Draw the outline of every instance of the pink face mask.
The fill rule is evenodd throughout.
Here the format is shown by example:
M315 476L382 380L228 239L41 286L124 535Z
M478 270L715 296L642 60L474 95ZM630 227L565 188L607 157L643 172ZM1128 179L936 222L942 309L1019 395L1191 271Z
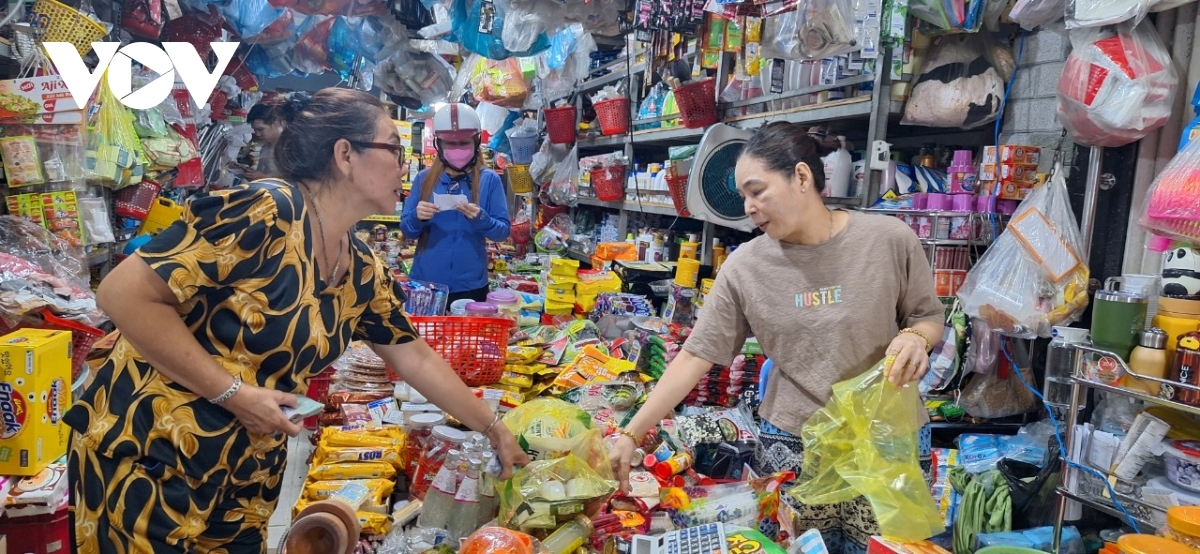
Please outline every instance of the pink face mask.
M470 165L476 156L476 150L473 146L460 147L456 146L454 147L446 147L441 150L441 155L443 159L450 168L458 171L462 171Z

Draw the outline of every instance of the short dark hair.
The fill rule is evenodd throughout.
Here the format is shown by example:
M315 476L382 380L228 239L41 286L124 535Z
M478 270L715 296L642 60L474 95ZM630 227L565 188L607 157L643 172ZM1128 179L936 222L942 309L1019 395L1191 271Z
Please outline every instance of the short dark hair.
M799 124L777 121L762 126L744 146L740 156L756 158L769 169L791 177L797 164L802 162L808 165L814 176L814 186L818 192L824 191L825 185L824 165L821 158L837 150L839 145L837 138L812 131Z
M340 88L324 88L308 98L296 100L293 107L294 116L284 129L276 146L275 155L276 161L282 176L293 182L329 178L334 144L342 138L353 142L370 142L374 139L378 118L384 107L380 100L363 91Z
M252 123L256 121L261 121L266 124L273 124L277 122L290 123L294 120L298 113L307 103L310 99L309 94L304 92L296 92L281 98L257 104L251 108L247 114L247 123Z

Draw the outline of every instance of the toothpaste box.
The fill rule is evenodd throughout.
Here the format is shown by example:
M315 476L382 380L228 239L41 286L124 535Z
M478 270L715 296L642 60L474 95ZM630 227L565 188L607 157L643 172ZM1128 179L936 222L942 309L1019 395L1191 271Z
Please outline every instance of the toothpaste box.
M984 146L982 164L1007 164L1038 165L1040 162L1040 147L1021 145L1001 145L1000 147L992 146Z
M61 418L70 404L70 390L72 345L71 332L40 329L21 329L0 338L0 449L0 475L31 476L39 474L43 469L66 453L70 431Z

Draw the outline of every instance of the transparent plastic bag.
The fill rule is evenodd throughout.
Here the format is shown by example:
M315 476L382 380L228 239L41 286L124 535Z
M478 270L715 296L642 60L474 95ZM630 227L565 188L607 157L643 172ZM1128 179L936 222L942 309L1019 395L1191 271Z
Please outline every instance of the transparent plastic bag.
M491 60L505 60L512 57L529 57L545 50L550 46L549 38L543 33L536 35L529 48L521 51L513 51L505 48L502 38L505 34L505 14L499 12L491 0L459 0L453 4L450 14L453 25L453 29L447 39L459 43L470 52L484 56Z
M909 99L906 103L902 124L935 127L954 127L973 129L993 122L1000 113L1005 87L1014 67L1011 51L993 40L979 35L940 36L931 48L915 82Z
M254 37L260 34L284 14L285 10L274 6L269 2L258 0L232 0L221 8L221 13L240 37Z
M521 529L556 529L579 514L591 517L597 516L609 497L617 490L618 484L613 478L610 464L605 460L601 463L591 464L575 455L571 454L563 458L536 461L516 471L512 478L498 485L499 511L498 521L506 527Z
M1063 19L1068 0L1017 0L1008 16L1026 30L1032 30L1038 27L1055 23Z
M579 175L578 148L576 145L563 160L556 164L553 178L548 193L551 201L556 205L574 207L578 202L578 191L577 180Z
M1173 61L1153 26L1125 23L1112 27L1078 29L1070 33L1073 50L1066 62L1058 83L1058 117L1075 142L1089 146L1118 147L1138 141L1166 123L1170 116L1179 82Z
M525 0L497 0L495 5L498 12L502 14L505 23L501 37L504 48L513 52L520 52L529 50L540 35L544 35L545 29L544 19L538 13L539 4L533 1Z
M1167 165L1152 183L1141 217L1140 223L1148 230L1160 235L1169 237L1186 242L1200 244L1200 194L1196 193L1194 184L1200 180L1200 141L1192 140Z
M758 530L772 540L778 539L779 525L777 518L779 509L779 492L785 482L792 480L794 476L790 471L748 481L711 485L665 488L660 493L662 501L659 507L670 512L672 522L681 529L719 521L725 525Z
M1069 0L1065 14L1065 21L1067 28L1072 29L1084 27L1097 27L1116 24L1130 21L1134 24L1140 23L1149 11L1153 0Z
M1078 320L1087 305L1089 271L1081 246L1080 236L1060 166L1056 165L1047 184L1037 188L1022 202L1005 230L968 274L958 294L969 317L984 320L993 329L1006 335L1024 338L1049 337L1053 326L1064 326Z
M897 387L886 380L885 359L860 376L834 384L829 402L806 421L801 434L805 453L801 475L797 484L787 492L797 500L810 506L846 502L863 495L871 503L883 535L901 539L922 540L944 531L943 517L937 510L918 461L918 431L929 420L916 386Z
M1031 367L1012 368L1007 356L999 358L997 370L984 374L975 373L963 388L959 401L960 406L971 416L990 419L1014 416L1035 410L1038 405L1037 397L1021 382L1032 383L1034 377ZM1014 350L1012 360L1029 360L1028 353L1023 341L1009 341ZM1020 377L1013 375L1014 371L1021 371Z

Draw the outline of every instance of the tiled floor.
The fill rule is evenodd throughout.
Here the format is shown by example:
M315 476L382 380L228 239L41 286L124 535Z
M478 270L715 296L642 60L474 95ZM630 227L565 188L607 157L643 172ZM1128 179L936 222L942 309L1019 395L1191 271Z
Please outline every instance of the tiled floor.
M282 490L276 511L270 521L268 544L270 554L276 554L276 550L285 530L290 522L292 509L302 490L308 469L307 460L314 448L306 432L290 440L288 464L285 472Z

